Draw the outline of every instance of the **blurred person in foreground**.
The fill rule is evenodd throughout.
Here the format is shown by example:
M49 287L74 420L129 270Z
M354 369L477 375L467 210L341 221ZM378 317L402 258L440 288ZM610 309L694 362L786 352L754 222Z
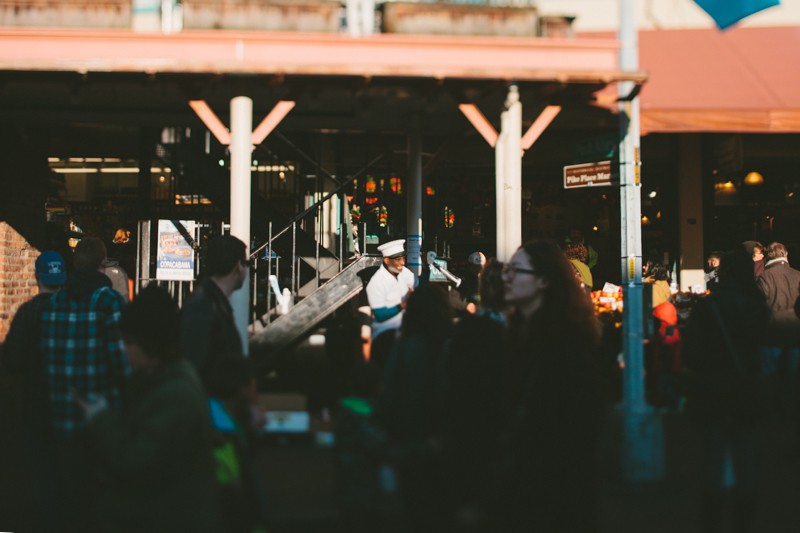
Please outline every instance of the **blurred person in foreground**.
M229 533L253 533L266 531L268 517L265 493L256 468L253 448L257 433L263 425L263 420L255 420L251 408L257 397L256 379L248 361L240 354L227 354L217 359L210 372L208 380L209 406L214 433L214 452L216 477L220 498L224 527L221 531Z
M453 312L445 291L438 285L429 283L421 286L410 295L403 319L400 336L393 348L386 365L384 388L380 404L380 418L387 430L390 441L390 456L397 471L400 495L406 507L412 530L440 530L444 510L441 486L441 433L443 424L446 375L446 347L452 328Z
M133 370L125 403L121 409L110 408L104 397L74 397L88 421L88 446L103 476L97 498L93 503L101 530L110 531L172 532L176 531L213 532L221 531L216 497L207 406L202 384L191 364L180 356L178 345L178 308L165 289L152 285L142 290L123 312L120 323L125 352Z
M50 524L49 529L68 530L82 530L89 515L94 486L90 473L90 458L86 450L85 420L74 400L74 393L86 398L102 395L114 407L120 406L130 367L124 354L119 327L120 314L124 304L122 297L111 288L111 281L102 272L102 266L107 256L106 247L98 237L86 236L77 244L73 257L74 271L69 275L65 287L51 296L41 310L39 348L43 358L51 439L47 445L55 449L55 467L50 473L46 519Z
M769 317L769 310L753 279L753 262L751 256L742 250L724 255L720 260L718 289L695 305L690 316L685 335L685 361L694 378L690 389L687 409L690 416L702 424L704 447L702 523L706 532L720 531L724 520L725 500L731 495L738 532L753 531L756 504L757 476L757 441L756 424L767 415L766 392L761 385L760 372L759 343L764 338Z
M506 531L590 532L596 530L594 493L596 445L599 421L602 413L593 359L601 336L593 308L564 253L553 242L533 241L516 250L504 269L505 300L511 307L507 337L507 349L511 414L506 432L508 444L501 457L504 482L498 493L495 530Z
M22 421L24 428L25 461L20 471L20 476L27 475L31 481L35 514L44 518L48 512L47 503L49 499L47 495L52 489L52 481L50 477L55 470L51 423L49 412L46 372L40 344L41 313L53 294L61 290L67 279L65 260L57 251L43 251L35 261L35 277L39 293L19 307L10 325L2 350L2 361L4 368L14 375L21 377L21 391L15 382L5 383L4 391L20 397L22 405ZM5 474L12 479L16 490L22 482L8 469ZM14 431L13 427L6 426L9 431Z

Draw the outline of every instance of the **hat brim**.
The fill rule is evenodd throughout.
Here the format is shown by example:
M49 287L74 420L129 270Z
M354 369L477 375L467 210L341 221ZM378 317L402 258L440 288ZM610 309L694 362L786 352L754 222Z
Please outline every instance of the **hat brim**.
M385 258L394 259L406 256L405 252L401 252L392 255L386 256L387 257Z
M65 285L66 281L66 273L56 274L43 274L39 273L38 276L42 283L47 286L58 286Z

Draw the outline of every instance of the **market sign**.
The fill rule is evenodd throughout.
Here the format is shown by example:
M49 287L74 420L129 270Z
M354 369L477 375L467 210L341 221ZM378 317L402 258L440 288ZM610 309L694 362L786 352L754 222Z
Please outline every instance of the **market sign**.
M158 235L156 279L161 280L190 281L194 280L195 262L195 254L191 244L186 239L183 233L193 234L195 230L195 221L178 221L182 228L178 228L172 220L158 220Z
M602 186L611 186L611 160L592 163L565 166L563 171L564 187L566 189Z

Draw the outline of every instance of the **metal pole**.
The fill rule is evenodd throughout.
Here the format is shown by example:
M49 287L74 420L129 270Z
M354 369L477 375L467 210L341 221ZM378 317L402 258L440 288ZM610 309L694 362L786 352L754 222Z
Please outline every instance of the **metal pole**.
M296 290L295 286L297 270L296 257L296 222L292 222L292 249L291 260L292 270L291 285L291 289L294 293Z
M414 116L412 128L408 138L408 162L407 197L407 240L406 244L407 256L407 266L415 275L420 276L422 272L421 254L422 238L422 141L418 116Z
M231 99L231 140L230 145L231 175L230 234L243 241L249 251L250 241L251 181L252 141L252 99L241 96ZM248 331L248 323L250 303L249 274L245 279L242 287L230 296L236 324L242 339L243 351L246 356L249 352Z
M322 239L323 227L323 219L324 211L320 205L316 211L318 236L315 246L315 257L316 265L315 288L319 288L320 284L320 248Z
M272 274L272 251L273 247L272 240L272 224L271 220L268 224L268 237L267 244L268 242L267 253L268 253L267 260L267 277ZM270 324L271 308L271 300L272 302L271 293L272 289L270 283L267 283L267 297L266 301L267 319L267 323Z
M506 103L506 121L503 127L505 133L504 150L504 188L503 217L505 226L504 243L504 261L507 261L521 244L521 228L522 224L521 215L521 165L522 151L521 146L522 124L522 106L519 100L519 93L516 85L510 85Z
M258 257L253 260L253 283L251 299L252 304L251 306L250 319L253 326L253 330L254 332L255 322L258 318L256 308L257 310L257 297L258 275Z
M362 254L366 255L367 245L367 226L366 222L363 222L362 225L361 240L362 238Z
M641 218L640 142L638 98L629 99L635 88L634 82L622 82L619 87L620 103L620 144L619 148L620 174L621 260L624 293L623 322L623 350L625 365L623 380L623 476L630 481L650 481L662 479L664 475L663 429L659 415L646 404L644 386L643 322ZM634 0L622 0L620 6L619 40L620 44L620 66L623 71L632 72L638 70L638 48Z
M143 223L140 219L138 222L137 234L136 247L137 253L134 282L135 294L138 294L140 289L141 266L142 256L142 235Z

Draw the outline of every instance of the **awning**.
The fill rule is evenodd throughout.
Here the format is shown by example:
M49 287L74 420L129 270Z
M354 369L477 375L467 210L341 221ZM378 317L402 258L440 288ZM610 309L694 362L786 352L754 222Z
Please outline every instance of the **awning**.
M640 65L649 75L641 93L641 133L678 132L800 133L800 60L797 55L800 48L800 27L734 28L723 32L715 29L639 31ZM606 39L611 34L593 34Z

